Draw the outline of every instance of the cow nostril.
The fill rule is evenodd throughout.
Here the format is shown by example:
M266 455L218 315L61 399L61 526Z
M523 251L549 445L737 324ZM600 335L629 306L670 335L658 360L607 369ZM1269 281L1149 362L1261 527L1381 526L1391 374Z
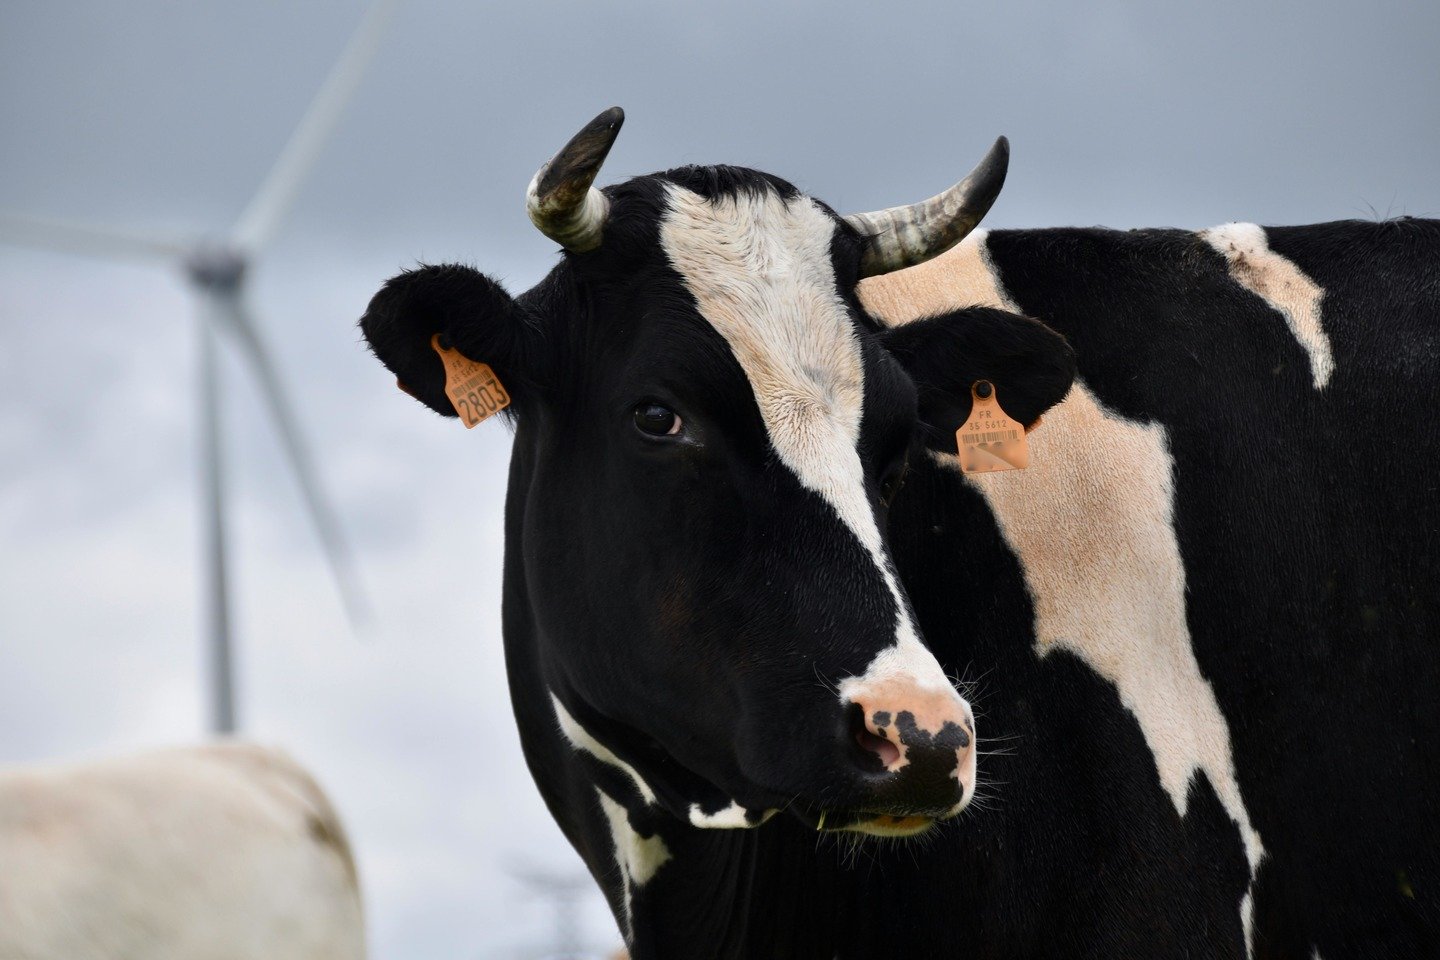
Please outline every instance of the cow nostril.
M878 756L883 766L888 769L899 760L900 756L899 748L888 740L862 728L856 732L855 739L861 748Z

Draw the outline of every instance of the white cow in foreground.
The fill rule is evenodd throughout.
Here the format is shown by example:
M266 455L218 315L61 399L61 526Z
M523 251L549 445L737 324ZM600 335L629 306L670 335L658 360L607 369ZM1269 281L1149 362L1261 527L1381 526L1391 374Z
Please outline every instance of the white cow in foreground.
M81 765L0 770L0 959L11 960L349 960L365 956L362 908L353 858L336 813L315 781L284 753L243 743L226 742Z

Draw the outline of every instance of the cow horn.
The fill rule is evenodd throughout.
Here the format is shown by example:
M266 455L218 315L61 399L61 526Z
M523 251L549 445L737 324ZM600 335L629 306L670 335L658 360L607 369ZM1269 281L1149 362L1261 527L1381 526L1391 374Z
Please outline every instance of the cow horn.
M925 201L875 212L847 215L845 220L870 240L861 264L861 277L879 275L924 262L955 246L978 224L998 196L1007 172L1009 153L1008 140L1002 135L969 175L947 190Z
M589 252L599 247L609 207L609 200L592 185L623 124L624 114L621 108L613 107L600 114L577 133L553 158L540 168L528 187L526 203L528 216L540 231L572 252Z

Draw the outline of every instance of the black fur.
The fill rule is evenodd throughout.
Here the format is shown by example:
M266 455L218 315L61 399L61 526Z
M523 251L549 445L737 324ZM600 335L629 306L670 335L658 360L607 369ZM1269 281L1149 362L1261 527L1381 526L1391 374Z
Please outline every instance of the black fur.
M1440 432L1432 423L1440 386L1440 222L1373 223L1354 221L1267 230L1271 250L1291 261L1324 289L1321 324L1332 345L1336 370L1324 390L1315 389L1307 356L1278 313L1231 280L1225 259L1188 231L992 231L987 245L1005 288L1024 310L1042 318L1075 344L1081 378L1103 404L1129 419L1164 426L1175 463L1175 523L1187 576L1187 611L1195 654L1230 725L1239 784L1268 854L1255 891L1256 957L1440 957L1440 827L1433 798L1440 787L1440 702L1421 691L1439 690L1440 569ZM907 581L917 604L929 591L913 576Z
M536 316L521 306L495 281L469 266L448 264L409 269L389 280L371 301L359 324L372 352L397 378L400 387L440 415L458 416L445 392L444 367L431 342L435 333L441 336L441 347L451 346L470 359L489 364L518 405L505 412L511 416L530 403L549 381L550 371L544 331Z
M919 392L920 417L924 426L920 440L937 452L954 453L956 432L971 410L971 385L982 379L993 383L1001 407L1023 425L1032 426L1048 408L1062 400L1075 376L1075 354L1063 337L1040 322L991 308L970 308L947 315L910 322L883 333L880 341L911 375Z
M748 168L729 165L686 165L653 175L658 179L674 183L708 199L714 200L743 195L754 196L774 194L788 201L800 195L795 185L778 177Z

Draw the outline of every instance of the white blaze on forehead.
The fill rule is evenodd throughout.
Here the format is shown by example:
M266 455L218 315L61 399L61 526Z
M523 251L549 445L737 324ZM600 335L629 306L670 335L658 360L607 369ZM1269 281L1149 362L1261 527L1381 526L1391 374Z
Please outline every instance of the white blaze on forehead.
M660 836L644 837L630 825L627 809L596 787L597 797L610 829L621 884L627 936L633 936L632 888L642 888L672 856Z
M1271 250L1264 228L1252 223L1231 223L1200 232L1200 237L1226 258L1231 276L1239 285L1262 299L1272 308L1281 314L1293 335L1307 353L1315 390L1323 389L1331 378L1335 366L1330 340L1321 323L1323 290L1291 261Z
M769 190L712 200L671 184L667 212L661 227L661 246L696 301L699 312L725 339L750 382L774 451L805 487L823 498L869 555L895 603L895 642L878 655L866 675L904 676L922 684L950 686L938 663L921 642L888 559L866 489L858 451L864 394L862 351L848 309L836 286L830 246L837 223L809 197L798 196L787 202Z
M1034 608L1037 653L1042 657L1057 647L1071 651L1116 687L1122 703L1135 717L1154 760L1161 785L1182 818L1186 812L1191 779L1203 771L1239 832L1253 878L1265 851L1251 823L1236 777L1228 724L1196 660L1186 618L1185 571L1174 527L1174 467L1164 426L1132 422L1105 409L1078 379L1064 401L1046 413L1044 427L1031 434L1032 466L1022 471L964 476L985 497L1005 541L1019 561ZM971 305L987 305L1023 313L1007 294L985 248L985 233L978 231L955 248L926 265L865 281L858 293L869 311L891 325ZM941 463L959 470L955 456L935 455ZM1241 922L1249 923L1250 900L1245 897ZM905 275L926 270L919 280Z
M597 759L622 771L633 781L647 806L656 803L656 797L653 791L635 768L620 758L581 726L566 709L557 697L552 692L551 700L562 733L575 749L589 753Z

